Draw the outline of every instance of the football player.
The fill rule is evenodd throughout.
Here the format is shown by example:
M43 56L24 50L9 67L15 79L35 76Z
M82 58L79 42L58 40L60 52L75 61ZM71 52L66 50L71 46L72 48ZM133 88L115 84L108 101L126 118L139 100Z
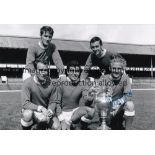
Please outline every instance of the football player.
M100 120L102 125L98 128L100 129L108 129L108 125L113 129L123 129L125 126L125 129L131 129L132 125L133 119L135 115L134 102L133 104L132 98L131 83L129 82L129 78L127 74L123 74L126 66L126 61L122 58L115 58L111 60L110 67L111 74L106 75L101 77L100 81L101 80L106 88L110 89L112 93L112 102L104 102L102 92L102 90L99 94L96 99L96 107L99 112ZM125 122L125 125L123 126L122 122Z
M51 41L54 33L54 30L49 26L43 26L40 30L40 41L36 43L36 44L32 46L28 49L26 61L26 66L23 75L23 81L31 76L35 74L35 67L34 69L35 62L40 61L47 61L50 66L50 62L53 61L57 68L59 75L60 78L65 79L64 68L64 66L62 60L56 47Z
M36 72L34 76L29 78L24 81L22 89L22 102L23 106L22 113L22 117L21 122L22 128L28 130L33 128L35 124L36 125L36 129L59 129L60 125L59 121L55 114L56 105L58 102L57 93L57 89L51 85L50 79L48 75L48 64L44 62L37 62L35 68L36 68Z
M66 81L62 81L60 87L58 88L59 90L60 99L61 103L60 107L62 111L58 117L60 122L61 122L62 130L70 130L71 126L71 124L75 123L76 124L82 118L83 121L89 121L93 116L94 112L94 108L88 105L87 107L85 104L88 99L87 95L88 89L87 85L83 83L81 83L80 78L81 69L79 64L77 61L73 60L74 61L70 61L67 66L67 79Z
M83 71L80 78L82 80L84 80L88 77L89 73L90 70L92 66L96 66L100 68L100 72L103 74L107 74L111 71L109 71L110 61L111 60L117 56L117 57L121 57L121 55L117 53L113 53L109 51L104 48L103 49L103 44L101 38L97 37L93 37L90 41L90 47L92 51L92 52L89 56L87 60Z

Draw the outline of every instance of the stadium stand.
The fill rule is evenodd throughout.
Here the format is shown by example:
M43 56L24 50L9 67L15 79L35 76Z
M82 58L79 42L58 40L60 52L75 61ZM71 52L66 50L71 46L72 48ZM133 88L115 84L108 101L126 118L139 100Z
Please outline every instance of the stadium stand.
M137 85L137 88L139 83L143 83L145 88L145 83L150 86L150 85L154 88L153 83L155 83L154 77L155 67L154 61L155 63L155 45L140 45L130 44L114 43L104 42L104 47L109 50L113 52L118 52L126 59L128 63L127 68L127 72L129 76L133 78L133 85ZM11 89L15 87L12 85L16 85L17 89L19 86L22 82L21 77L22 77L23 69L25 65L27 51L29 47L30 46L38 42L39 38L30 37L12 36L0 36L0 71L1 75L0 76L4 75L4 76L8 77L8 83L11 85L10 88ZM69 60L76 59L80 62L81 66L85 66L84 65L90 53L89 45L89 41L69 40L57 39L53 39L53 41L56 45L62 58L64 65L66 65ZM54 65L53 67L53 61L51 64L51 77L55 79L58 75ZM98 72L94 70L92 74L96 74Z

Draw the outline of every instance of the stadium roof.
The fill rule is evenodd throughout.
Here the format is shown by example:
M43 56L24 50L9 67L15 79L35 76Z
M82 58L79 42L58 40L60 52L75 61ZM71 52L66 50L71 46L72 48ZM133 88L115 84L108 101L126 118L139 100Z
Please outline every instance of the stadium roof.
M124 54L129 54L146 55L155 55L155 45L142 45L117 43L104 42L104 47L109 50L114 52L118 52ZM0 48L7 48L24 49L28 49L28 47L32 45L36 42L37 43L39 39L40 38L29 37L11 36L0 36ZM90 52L89 43L89 41L85 41L69 40L57 39L53 39L53 41L56 45L59 51L66 51L85 52Z

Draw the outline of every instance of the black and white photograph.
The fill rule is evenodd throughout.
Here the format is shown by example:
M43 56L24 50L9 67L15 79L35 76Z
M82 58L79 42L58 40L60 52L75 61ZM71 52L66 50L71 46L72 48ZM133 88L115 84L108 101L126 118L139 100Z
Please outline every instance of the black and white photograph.
M6 0L1 2L0 17L0 138L1 154L12 155L30 154L41 155L45 154L90 155L104 154L111 155L130 154L152 155L154 151L155 125L155 105L154 107L155 95L155 25L154 18L155 12L153 0L146 1L130 0L98 0L94 1L80 0L76 1L70 0L50 0L39 1L25 0L27 1L16 0L12 1Z
M0 130L155 130L155 108L154 104L155 96L155 25L151 24L81 24L0 24Z

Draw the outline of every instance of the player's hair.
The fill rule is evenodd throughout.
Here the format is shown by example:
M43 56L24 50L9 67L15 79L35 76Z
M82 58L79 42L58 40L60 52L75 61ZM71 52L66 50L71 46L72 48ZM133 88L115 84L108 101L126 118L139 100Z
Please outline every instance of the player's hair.
M37 60L35 61L34 62L34 67L37 71L37 64L40 63L45 64L43 65L48 65L48 62L44 60Z
M100 38L96 36L94 37L90 40L90 46L92 42L93 43L97 41L99 41L99 42L102 47L103 44L101 38Z
M111 60L110 65L111 66L116 62L117 62L121 63L124 68L125 66L126 68L127 64L126 60L122 57L115 57L115 58Z
M49 26L43 26L40 30L40 36L42 36L44 32L49 32L53 37L54 32L53 28Z
M79 67L81 73L81 67L78 61L76 60L72 60L68 62L67 65L67 71L69 71L70 67Z

